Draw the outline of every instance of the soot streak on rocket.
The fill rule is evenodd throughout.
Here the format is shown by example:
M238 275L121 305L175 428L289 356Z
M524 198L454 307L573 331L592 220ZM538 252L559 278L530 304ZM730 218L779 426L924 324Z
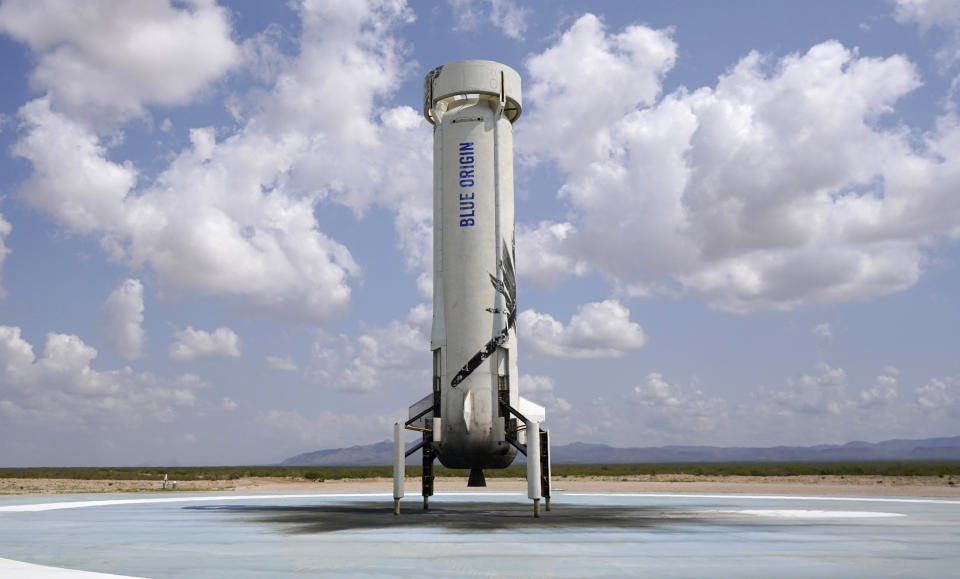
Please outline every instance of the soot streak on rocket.
M510 329L515 328L516 318L516 280L513 256L516 248L508 249L507 244L503 240L502 261L499 265L502 280L493 275L488 273L491 282L497 293L504 296L507 309L507 325L489 341L485 345L482 349L475 353L451 380L451 387L456 387L464 380L494 352L507 341Z

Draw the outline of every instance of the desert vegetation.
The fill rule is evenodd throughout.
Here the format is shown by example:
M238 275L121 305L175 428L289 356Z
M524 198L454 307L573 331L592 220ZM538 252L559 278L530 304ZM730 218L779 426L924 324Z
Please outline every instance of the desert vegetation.
M754 463L657 463L635 464L557 464L552 467L553 477L618 477L664 475L781 477L786 476L891 476L960 477L960 461L878 461L874 462L788 462ZM251 477L288 478L320 481L327 480L362 479L393 476L391 466L217 466L171 467L152 467L72 467L0 468L0 478L40 479L113 480L160 480L166 474L170 480L187 481L227 481ZM525 465L516 465L506 468L484 471L488 478L525 478ZM433 470L435 475L441 477L465 477L468 471L438 467ZM420 466L407 466L407 476L418 477L421 471Z

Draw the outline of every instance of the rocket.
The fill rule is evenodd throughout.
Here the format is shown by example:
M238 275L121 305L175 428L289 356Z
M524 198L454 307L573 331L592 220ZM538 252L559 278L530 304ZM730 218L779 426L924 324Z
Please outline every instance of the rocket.
M433 493L432 462L437 459L448 468L470 469L469 486L485 486L483 470L508 467L520 452L527 455L528 494L534 501L534 514L539 517L539 500L544 497L549 511L549 434L539 426L545 420L545 408L520 397L518 388L516 274L514 231L513 128L522 111L520 74L504 64L482 60L452 62L434 69L425 77L423 113L434 129L433 319L430 345L433 371L432 392L409 408L409 420L395 425L394 511L399 514L399 500L403 495L403 459L419 449L423 450L423 485L424 509ZM420 431L424 438L412 449L404 450L404 429Z

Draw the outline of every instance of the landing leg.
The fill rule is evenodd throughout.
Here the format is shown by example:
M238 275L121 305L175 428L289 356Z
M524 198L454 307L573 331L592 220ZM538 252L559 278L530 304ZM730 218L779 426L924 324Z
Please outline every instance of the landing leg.
M526 423L526 447L527 469L528 497L534 501L534 517L540 517L540 507L539 502L542 497L541 464L541 460L539 426L538 422L528 420Z
M404 495L405 469L405 454L404 433L405 427L403 423L395 423L394 428L394 463L393 467L394 481L393 489L394 507L394 515L400 515L400 500Z
M433 437L431 432L424 432L423 436L422 459L422 487L423 507L426 511L429 507L429 497L433 495L434 491L434 483L433 466L435 455L432 443Z
M546 512L551 510L551 465L549 435L549 430L539 430L540 448L540 469L541 493L544 499Z

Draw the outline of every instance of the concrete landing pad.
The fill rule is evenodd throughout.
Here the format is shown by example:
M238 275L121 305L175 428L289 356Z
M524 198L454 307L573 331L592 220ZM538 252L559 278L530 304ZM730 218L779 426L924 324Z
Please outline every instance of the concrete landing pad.
M316 575L397 576L498 576L533 577L633 576L846 577L949 576L960 566L960 501L940 499L717 495L569 493L555 495L553 510L534 520L530 503L521 493L478 493L437 494L425 513L418 496L403 500L403 514L394 517L389 494L285 494L263 495L209 494L0 498L0 571L0 576L41 577L56 568L139 577L275 577Z

